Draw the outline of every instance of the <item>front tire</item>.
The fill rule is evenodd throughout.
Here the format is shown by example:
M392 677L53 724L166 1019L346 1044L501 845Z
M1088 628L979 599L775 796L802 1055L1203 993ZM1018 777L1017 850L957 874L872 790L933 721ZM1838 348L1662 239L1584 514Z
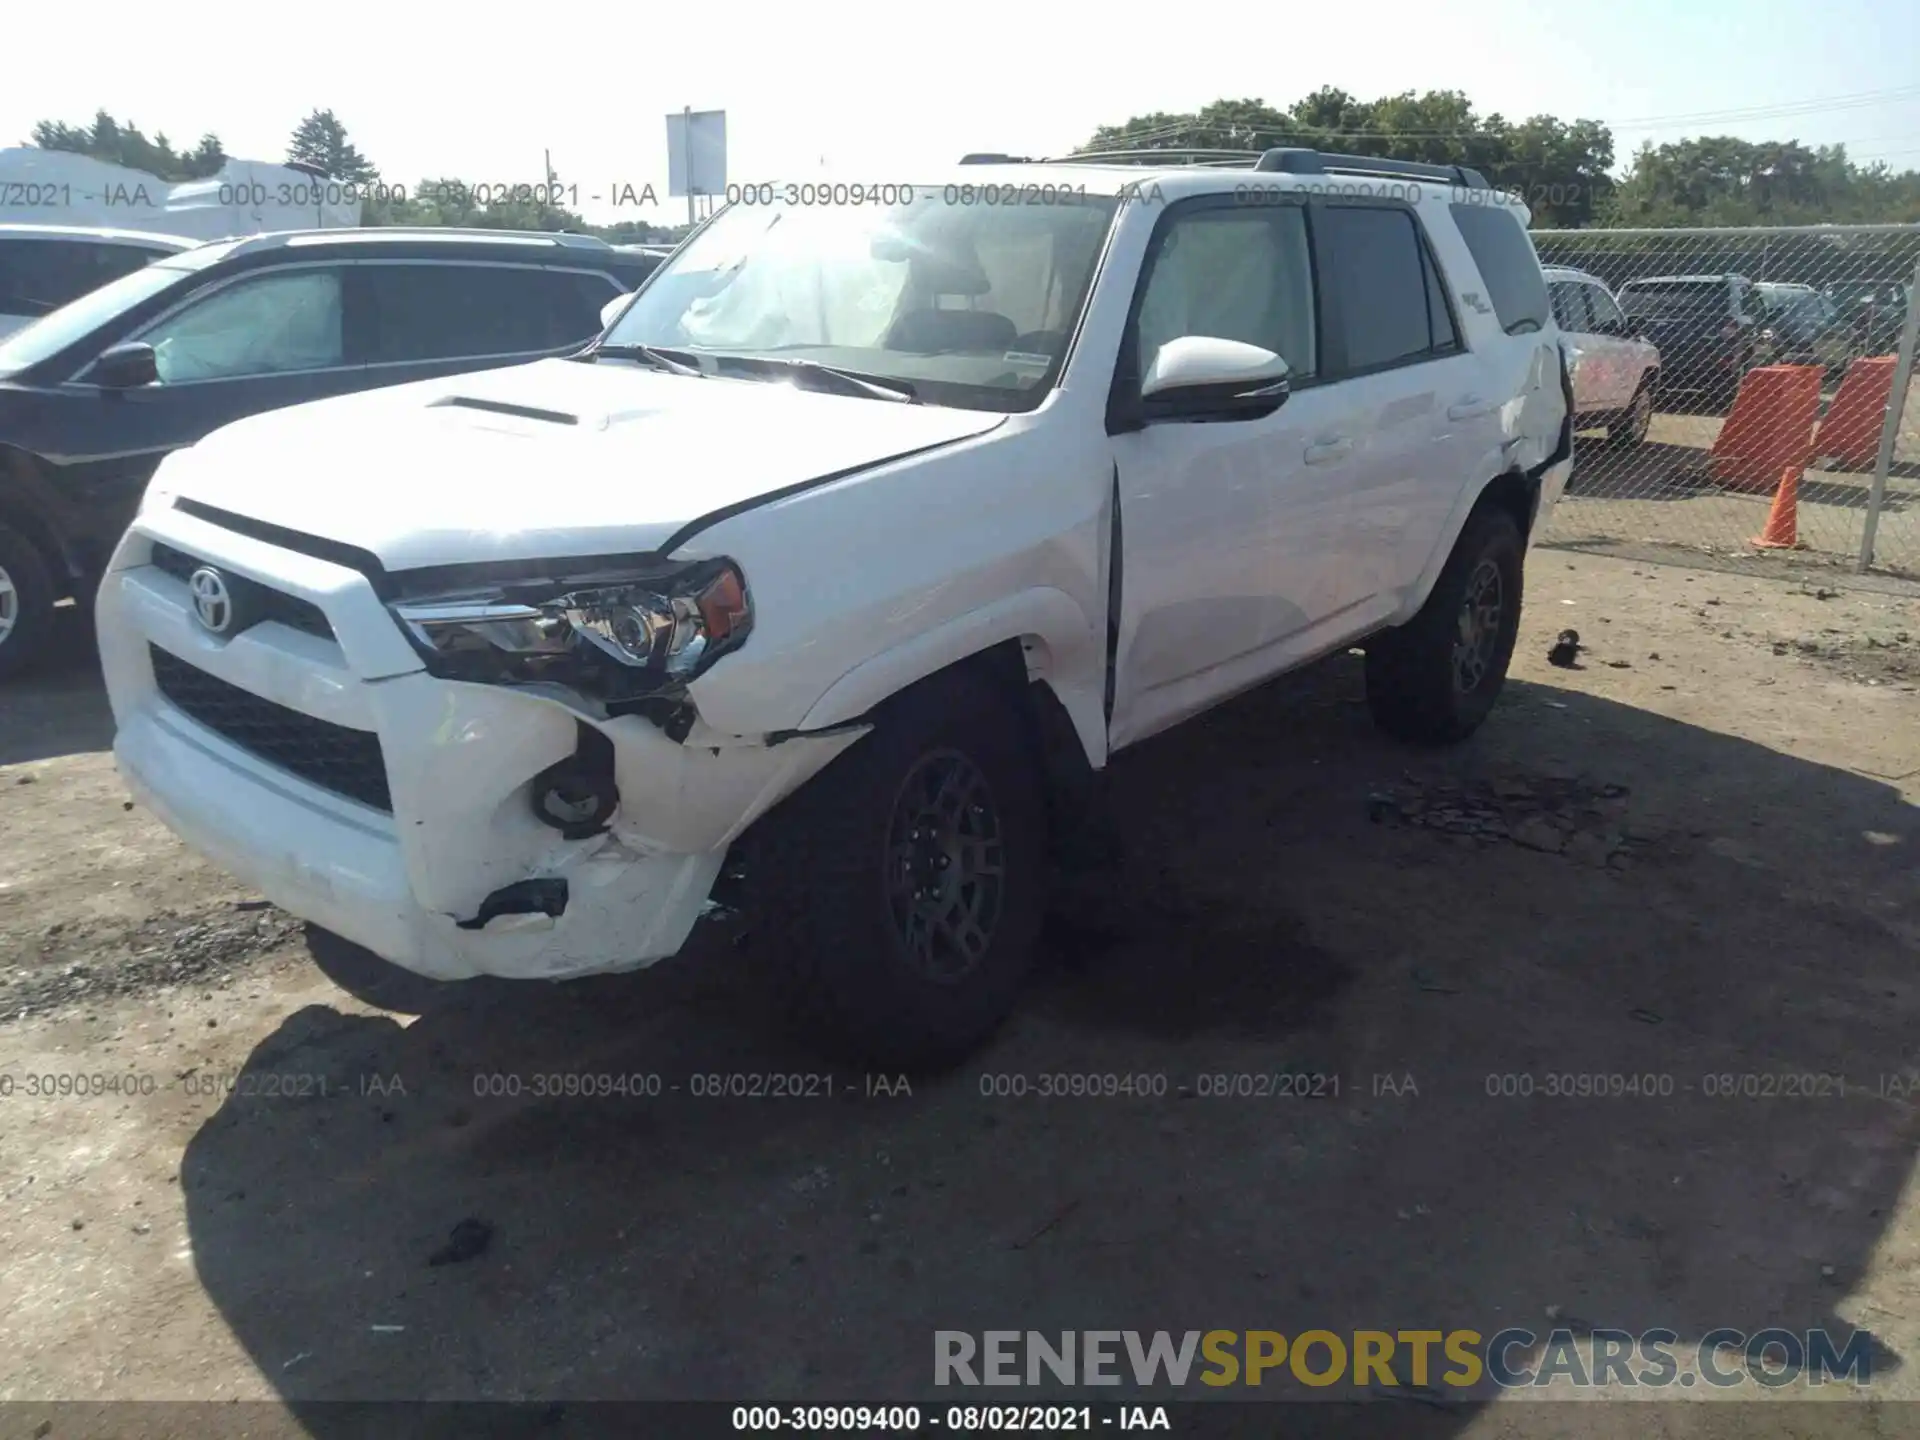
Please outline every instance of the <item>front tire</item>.
M306 927L305 940L309 954L318 969L335 984L362 1003L394 1013L417 1015L427 1014L465 982L437 980L411 972L322 927L309 923Z
M1424 606L1407 624L1371 639L1366 648L1365 680L1368 705L1375 722L1390 735L1414 744L1447 744L1464 739L1482 724L1502 688L1517 635L1522 595L1524 544L1518 525L1505 510L1485 506L1472 514Z
M0 524L0 680L22 673L39 659L52 633L56 597L48 566L36 547L17 531Z
M749 848L747 880L764 925L755 947L766 951L787 1008L808 1031L854 1062L921 1072L949 1067L983 1044L1011 1012L1030 966L1045 903L1046 807L1035 743L1007 682L979 664L935 675L884 708L873 730L763 820Z

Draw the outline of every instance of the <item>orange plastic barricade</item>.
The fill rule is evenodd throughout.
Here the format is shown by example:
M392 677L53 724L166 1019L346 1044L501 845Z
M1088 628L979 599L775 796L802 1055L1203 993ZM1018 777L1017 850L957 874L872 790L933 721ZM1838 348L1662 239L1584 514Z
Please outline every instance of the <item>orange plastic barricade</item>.
M1783 470L1791 465L1803 469L1811 462L1823 371L1819 366L1772 365L1751 370L1744 377L1734 405L1711 449L1712 477L1723 486L1759 492L1775 490Z
M1854 471L1869 471L1875 463L1898 357L1883 356L1856 358L1850 363L1842 384L1820 425L1815 442L1815 453L1822 457L1833 457Z

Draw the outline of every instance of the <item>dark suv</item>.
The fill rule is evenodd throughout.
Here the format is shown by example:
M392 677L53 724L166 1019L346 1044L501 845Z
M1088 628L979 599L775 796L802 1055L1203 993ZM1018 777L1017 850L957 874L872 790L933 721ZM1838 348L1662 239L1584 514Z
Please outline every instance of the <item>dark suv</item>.
M175 236L93 227L0 223L0 339L85 293L156 260L190 249L203 242Z
M201 245L135 270L73 301L0 342L0 676L23 668L46 637L51 608L63 597L87 598L160 458L239 418L307 400L572 351L600 332L602 307L637 287L659 262L588 236L391 228L281 233Z
M1715 404L1729 405L1747 371L1770 358L1765 330L1768 310L1753 283L1737 274L1644 277L1627 281L1618 291L1618 300L1628 317L1661 352L1663 391L1692 390L1705 392Z
M1854 354L1869 356L1891 355L1897 352L1910 301L1910 286L1896 280L1868 280L1830 287L1829 293L1839 314L1839 322L1847 335Z

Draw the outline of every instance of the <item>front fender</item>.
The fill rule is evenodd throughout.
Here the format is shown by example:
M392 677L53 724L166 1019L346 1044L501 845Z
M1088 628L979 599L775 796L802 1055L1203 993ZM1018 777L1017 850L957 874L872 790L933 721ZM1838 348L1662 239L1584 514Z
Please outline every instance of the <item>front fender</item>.
M1106 758L1103 633L1077 601L1060 589L1034 586L948 620L858 664L835 681L809 709L799 729L813 732L861 717L897 692L947 667L1012 639L1022 642L1030 678L1046 682L1066 709L1091 766L1102 767Z
M23 533L42 552L60 580L77 581L86 569L59 521L56 497L37 460L28 452L0 444L0 521Z

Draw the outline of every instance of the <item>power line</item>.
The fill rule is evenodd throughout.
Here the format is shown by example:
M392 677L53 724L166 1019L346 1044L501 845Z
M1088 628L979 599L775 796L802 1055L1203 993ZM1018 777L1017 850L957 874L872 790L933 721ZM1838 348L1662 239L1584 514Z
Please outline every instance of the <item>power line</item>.
M1819 97L1735 110L1688 112L1662 116L1628 117L1614 123L1624 126L1661 125L1679 122L1706 121L1729 116L1748 114L1762 115L1783 110L1851 108L1857 104L1897 103L1904 100L1920 99L1920 86L1903 86L1884 90L1857 92L1835 96Z

